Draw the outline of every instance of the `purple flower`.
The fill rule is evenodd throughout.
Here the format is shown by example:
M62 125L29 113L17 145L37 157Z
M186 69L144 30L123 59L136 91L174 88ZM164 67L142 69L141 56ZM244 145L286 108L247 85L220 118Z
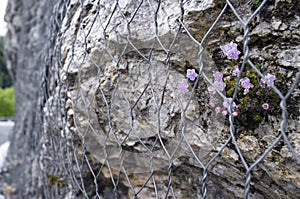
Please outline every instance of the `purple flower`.
M223 103L224 108L228 109L229 110L231 102L232 102L232 107L234 109L238 108L237 107L236 103L231 101L233 100L231 99L233 98L227 98Z
M274 85L274 82L276 78L274 75L268 73L263 80L262 78L261 80L265 85L266 83L268 87L272 87L270 86Z
M232 75L237 77L239 75L240 71L237 65L235 65L234 68L233 72L232 70Z
M222 73L217 71L218 72L213 73L213 74L215 81L222 81L223 75Z
M212 107L215 107L215 104L213 96L211 96L209 101L209 105Z
M236 111L235 111L231 114L235 117L238 116L238 112Z
M187 92L188 92L188 81L185 79L184 79L180 82L182 83L179 83L177 88L179 92L183 94Z
M231 79L231 76L227 76L225 79L228 81L232 80Z
M195 71L195 69L188 69L187 72L186 77L192 81L194 81L198 75Z
M229 43L223 46L220 46L220 47L223 52L227 57L229 59L237 60L238 59L238 55L241 53L237 48L237 44L232 42Z
M227 110L223 110L225 111L222 111L222 113L225 117L228 113Z
M249 91L249 89L245 89L243 93L243 95L246 95Z
M214 87L213 86L209 86L208 89L209 94L211 95L215 95L216 93L216 91Z
M213 85L214 85L214 86L217 90L222 91L225 89L226 85L223 81L215 81Z
M263 105L262 103L262 107L264 110L268 110L269 108L269 104L268 103L264 103Z
M216 107L215 110L216 113L220 113L221 109L220 107Z
M244 91L244 95L246 95L249 91L250 88L253 88L253 84L251 83L249 78L247 77L240 79L240 83L241 85L245 90Z

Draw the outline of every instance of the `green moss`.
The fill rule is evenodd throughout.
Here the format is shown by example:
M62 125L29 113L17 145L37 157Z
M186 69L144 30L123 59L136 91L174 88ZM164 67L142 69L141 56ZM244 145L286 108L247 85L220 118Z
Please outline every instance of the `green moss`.
M253 6L254 8L258 8L262 2L262 0L253 0Z
M255 116L254 114L253 120L256 121L260 121L262 117L260 115L256 114Z
M280 108L278 105L280 100L278 95L270 88L261 86L261 78L248 64L243 72L241 77L248 77L253 85L249 92L244 96L244 90L239 84L239 88L235 102L238 106L238 115L235 119L236 124L242 128L249 129L255 129L259 124L265 117L265 116L269 114L274 115L280 112ZM229 80L225 80L226 86L226 97L232 97L237 83L237 78L233 77L229 74L224 73L224 79L227 79L227 76L230 76ZM264 103L268 103L270 107L270 110L265 110L261 107ZM232 63L228 66L230 71L234 70L234 66L236 63L232 64Z

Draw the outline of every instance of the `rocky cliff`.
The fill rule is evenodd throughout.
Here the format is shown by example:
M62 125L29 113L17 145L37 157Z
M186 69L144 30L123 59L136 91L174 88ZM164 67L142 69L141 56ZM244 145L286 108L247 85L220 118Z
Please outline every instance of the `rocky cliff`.
M30 1L25 4L18 1L11 1L8 6L6 18L10 26L6 40L6 54L9 68L14 75L16 91L16 126L12 141L10 165L11 176L8 185L15 188L14 194L27 198L211 198L300 198L300 173L299 169L300 139L299 87L300 49L299 15L300 3L296 0L250 1L223 1L219 0L187 1L93 1L73 1ZM233 96L234 90L227 89L232 84L231 64L237 64L258 90L252 94L239 94L237 89L235 97L238 101L238 116L234 117L231 109L225 110L227 115L217 114L210 104L211 98L210 90L214 74L220 71L226 78L226 90L217 90L216 102ZM242 55L236 62L226 61L219 46L233 41ZM255 81L268 74L276 75L276 80L269 90L263 92ZM197 79L188 81L185 93L179 90L178 86L186 77L186 72L193 69L198 73ZM250 107L260 103L267 99L271 107L267 112Z

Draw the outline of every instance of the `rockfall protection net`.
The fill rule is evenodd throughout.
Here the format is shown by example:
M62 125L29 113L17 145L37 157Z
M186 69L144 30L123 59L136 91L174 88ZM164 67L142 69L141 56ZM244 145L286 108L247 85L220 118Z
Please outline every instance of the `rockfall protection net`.
M215 107L208 105L211 97L208 91L211 87L217 103L231 97L236 102L241 102L239 93L243 88L240 83L246 71L252 71L258 79L266 77L267 73L250 58L249 35L251 24L265 8L266 0L259 2L254 9L250 2L243 2L244 6L252 7L251 11L245 14L239 5L227 1L221 2L222 7L210 16L209 24L205 27L197 27L197 21L191 25L191 18L202 18L200 13L209 8L211 1L162 1L158 0L122 1L80 1L61 3L54 8L54 15L58 15L60 6L65 6L67 11L65 16L55 16L52 20L53 28L62 23L61 33L57 36L54 51L49 54L49 66L44 73L45 104L43 120L43 135L41 141L43 148L40 155L40 171L45 198L54 198L58 196L66 196L70 198L187 198L184 194L180 195L180 182L174 182L173 175L184 161L189 162L200 174L196 180L201 191L188 197L198 197L207 198L210 191L208 183L212 167L225 151L225 147L234 151L233 164L238 164L244 175L244 198L250 198L252 173L258 166L279 143L287 147L295 161L300 161L299 157L287 135L288 122L287 101L299 84L299 71L285 94L274 84L270 84L270 90L277 96L280 122L280 130L274 134L274 139L251 162L246 156L238 139L243 123L237 119L243 116L241 110L235 110L235 104L231 103L227 110L220 106L224 113L215 113ZM232 24L237 23L242 34L237 47L241 52L238 62L240 72L235 83L232 87L231 96L221 89L217 89L212 75L218 71L230 77L225 71L226 67L214 63L211 54L216 52L209 51L211 36L225 15L232 17ZM189 80L185 77L187 69L194 69L198 75L195 80ZM219 49L219 59L225 62L226 58ZM188 174L182 178L182 184L189 179ZM231 42L223 40L218 46ZM239 115L234 117L236 111Z

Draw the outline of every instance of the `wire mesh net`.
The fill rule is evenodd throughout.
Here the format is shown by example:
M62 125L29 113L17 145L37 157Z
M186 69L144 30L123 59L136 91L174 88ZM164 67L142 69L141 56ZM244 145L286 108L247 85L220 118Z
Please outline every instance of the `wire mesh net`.
M279 144L294 162L299 162L299 151L293 138L299 132L288 124L288 100L297 107L297 97L300 74L296 68L292 69L290 83L283 86L278 82L267 84L267 75L275 74L279 80L277 68L261 66L255 52L250 50L254 43L249 44L254 23L259 23L261 12L270 7L267 0L254 2L206 1L88 1L80 1L62 2L55 6L53 25L62 23L61 32L55 36L55 49L49 55L49 66L44 72L44 102L42 148L39 156L42 186L45 198L53 198L60 196L71 198L210 198L219 190L220 182L214 180L217 175L221 179L238 177L234 180L244 182L239 186L239 197L249 198L253 192L253 184L260 177L252 174L263 167L262 161L273 162L268 157ZM241 54L238 60L225 61L226 57L219 46L235 41ZM242 104L256 104L246 95L257 96L264 94L270 97L269 110L258 110ZM255 90L256 93L241 93L244 88L241 84L245 77L252 81L252 86L258 89L261 82L253 83L254 79L264 80L268 94ZM219 89L213 75L221 72L227 89ZM237 171L230 176L225 175L226 166L220 164L225 158ZM278 118L279 129L269 128L267 118ZM238 64L238 75L231 75L232 63ZM262 142L262 131L267 131L270 140ZM67 10L65 16L60 16L59 9L63 6ZM185 73L189 70L195 77L187 78ZM226 109L221 104L230 98ZM263 98L257 97L259 108ZM235 27L236 32L230 32L230 27ZM251 120L251 112L257 112ZM210 104L214 96L215 105ZM226 197L226 193L219 194Z

